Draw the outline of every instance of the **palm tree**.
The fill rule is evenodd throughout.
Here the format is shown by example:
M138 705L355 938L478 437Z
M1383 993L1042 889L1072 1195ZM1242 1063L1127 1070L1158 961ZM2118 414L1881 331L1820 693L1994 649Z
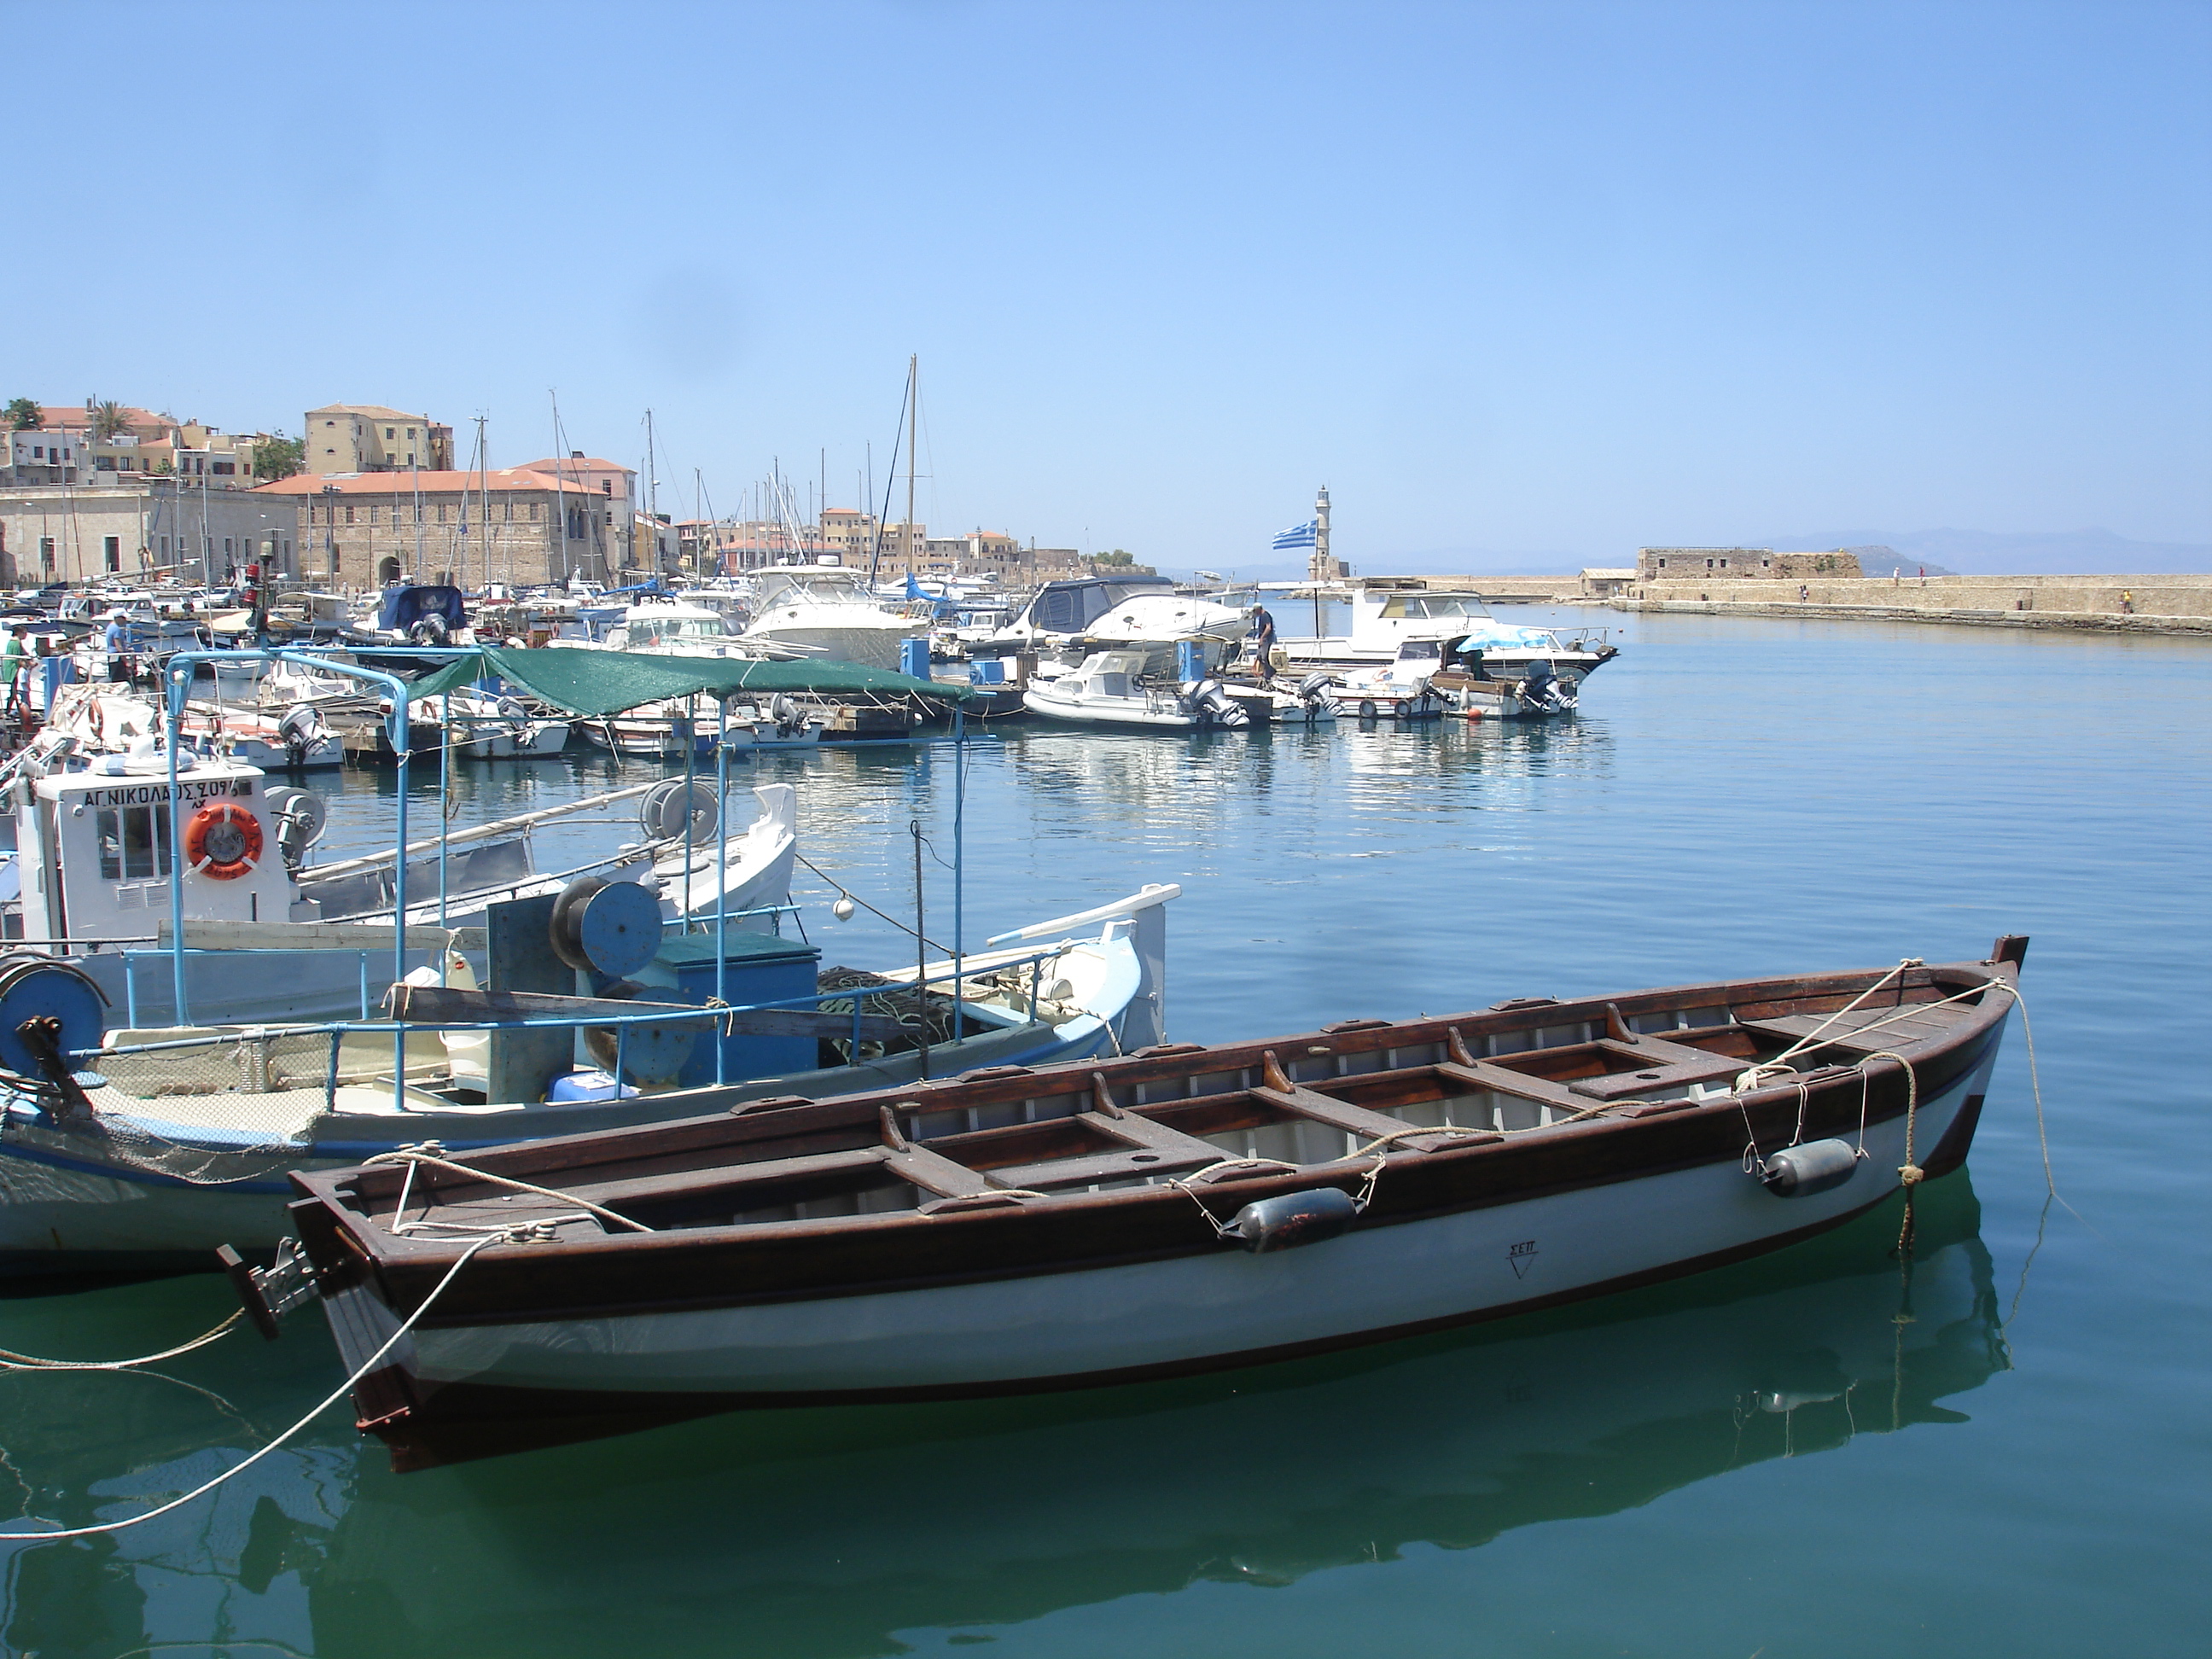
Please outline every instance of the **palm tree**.
M94 441L105 441L126 430L129 422L123 406L112 400L104 400L88 398L86 404L91 435Z

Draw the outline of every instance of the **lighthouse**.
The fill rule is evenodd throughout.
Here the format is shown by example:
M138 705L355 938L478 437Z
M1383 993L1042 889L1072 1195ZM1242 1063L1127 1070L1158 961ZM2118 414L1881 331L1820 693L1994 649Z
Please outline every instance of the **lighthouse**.
M1334 582L1343 574L1330 552L1330 506L1328 491L1324 484L1318 491L1315 508L1315 533L1314 546L1309 560L1309 580L1316 582Z

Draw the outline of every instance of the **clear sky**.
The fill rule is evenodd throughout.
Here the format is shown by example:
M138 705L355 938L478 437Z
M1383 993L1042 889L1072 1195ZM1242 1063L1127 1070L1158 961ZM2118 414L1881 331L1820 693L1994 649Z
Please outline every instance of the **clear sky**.
M1265 560L1267 538L1332 487L1340 552L1366 566L1462 551L1619 562L1640 543L1728 541L1825 525L2109 530L2138 539L2212 542L2212 5L2188 4L1761 4L448 6L28 5L0 0L10 152L0 397L118 398L236 429L284 426L329 400L421 408L467 432L485 414L495 465L548 453L554 387L572 447L636 464L650 406L663 443L663 507L690 512L694 469L725 514L774 459L850 506L869 441L880 490L908 353L921 356L926 520L1222 568Z

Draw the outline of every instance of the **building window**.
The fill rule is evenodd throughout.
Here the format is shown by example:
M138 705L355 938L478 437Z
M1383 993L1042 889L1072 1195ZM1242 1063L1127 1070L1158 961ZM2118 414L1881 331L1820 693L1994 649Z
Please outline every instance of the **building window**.
M530 504L529 515L531 522L538 522L540 518L540 503L533 502Z
M106 570L112 573L120 571L120 539L118 536L108 536L104 538L103 549Z
M388 441L392 440L395 435L394 429L387 428L385 431L385 438Z
M369 524L373 526L378 524L380 509L378 506L372 504L369 507ZM395 522L398 510L395 507Z
M224 553L227 559L232 557L234 553L234 538L224 538Z
M344 509L345 517L344 521L349 525L356 523L356 507L349 503Z
M406 435L409 441L414 441L416 436L416 429L412 427L406 428Z

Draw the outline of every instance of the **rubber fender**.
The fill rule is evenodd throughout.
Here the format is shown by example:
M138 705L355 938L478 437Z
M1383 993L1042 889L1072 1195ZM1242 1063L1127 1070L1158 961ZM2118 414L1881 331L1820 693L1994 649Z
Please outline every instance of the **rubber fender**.
M1322 1188L1258 1200L1242 1207L1226 1230L1226 1237L1250 1253L1266 1253L1323 1242L1340 1237L1350 1228L1358 1213L1358 1206L1348 1194L1335 1188Z
M1788 1147L1768 1157L1760 1166L1759 1177L1765 1188L1780 1197L1799 1196L1828 1190L1845 1183L1855 1172L1859 1158L1851 1143L1840 1139L1828 1139Z

